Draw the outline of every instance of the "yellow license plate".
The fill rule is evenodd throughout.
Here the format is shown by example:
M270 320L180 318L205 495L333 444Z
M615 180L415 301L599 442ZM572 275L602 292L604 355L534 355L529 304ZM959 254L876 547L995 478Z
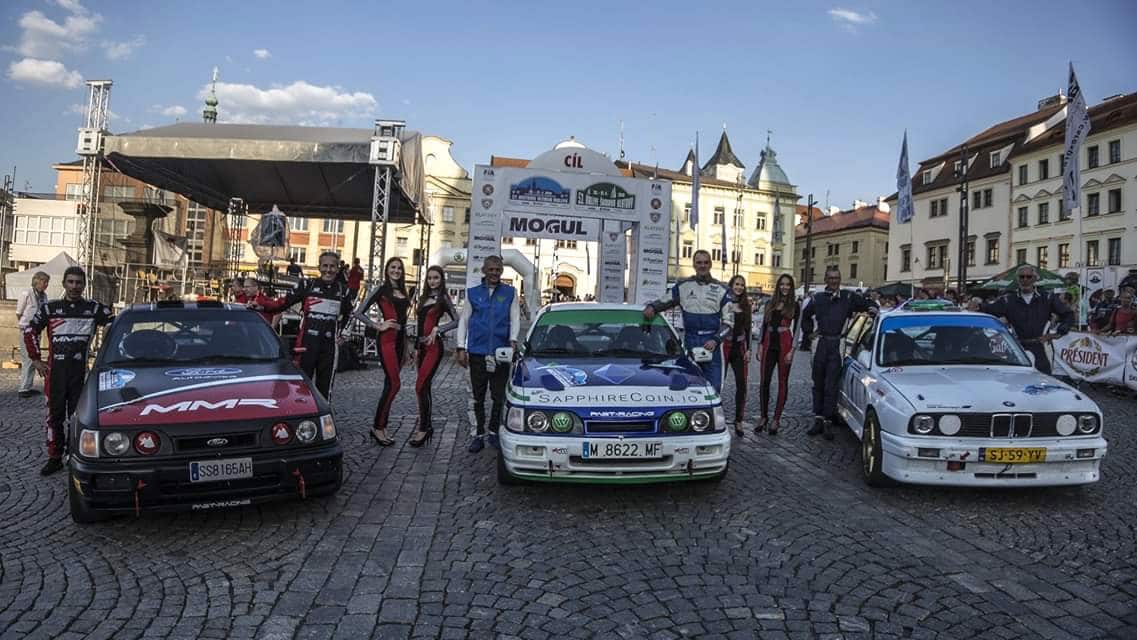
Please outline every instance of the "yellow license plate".
M981 448L979 454L981 462L1013 464L1046 462L1046 448Z

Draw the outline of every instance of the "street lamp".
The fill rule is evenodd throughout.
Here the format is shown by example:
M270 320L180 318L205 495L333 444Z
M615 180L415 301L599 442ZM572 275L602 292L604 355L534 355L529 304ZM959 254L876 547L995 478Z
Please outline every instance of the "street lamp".
M957 265L958 273L958 289L961 295L966 291L967 257L967 249L969 222L969 204L968 199L969 195L967 144L961 147L959 167L954 171L954 175L958 182L957 190L960 194L958 261Z

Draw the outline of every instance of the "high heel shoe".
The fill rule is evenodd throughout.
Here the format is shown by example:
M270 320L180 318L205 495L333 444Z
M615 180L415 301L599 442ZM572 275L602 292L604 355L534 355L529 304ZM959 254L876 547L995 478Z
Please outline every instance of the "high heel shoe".
M422 432L424 434L422 438L416 440L412 437L408 442L409 445L413 447L421 447L429 443L432 437L433 433L433 429L429 429L429 430Z
M780 427L780 420L775 420L771 426L768 431L769 435L774 436L778 434Z
M764 417L760 419L760 420L754 430L755 434L760 433L766 430L768 419Z
M385 447L393 445L395 441L389 438L380 438L377 434L377 430L373 429L370 432L371 437L380 445Z
M735 422L734 427L734 431L736 436L741 437L745 437L745 431L743 427L743 422L739 420Z

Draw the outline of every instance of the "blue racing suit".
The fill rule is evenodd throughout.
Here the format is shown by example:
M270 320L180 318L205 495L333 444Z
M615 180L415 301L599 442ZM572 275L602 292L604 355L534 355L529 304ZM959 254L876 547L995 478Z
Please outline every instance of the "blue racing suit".
M693 277L678 281L672 288L669 295L651 304L656 314L679 305L682 311L685 348L701 347L709 340L714 340L716 344L711 362L700 364L701 368L716 391L721 392L723 373L722 342L731 335L734 318L731 293L727 285L710 277L703 279Z

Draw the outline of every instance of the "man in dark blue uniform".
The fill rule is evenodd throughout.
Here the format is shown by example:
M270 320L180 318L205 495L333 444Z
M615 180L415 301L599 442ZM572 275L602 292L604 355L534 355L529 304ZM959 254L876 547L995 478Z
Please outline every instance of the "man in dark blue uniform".
M1038 274L1034 267L1024 266L1018 270L1019 287L1017 292L1009 293L983 306L983 312L999 317L1005 317L1024 348L1033 354L1036 369L1045 374L1051 374L1051 364L1044 344L1068 333L1075 321L1074 312L1055 295L1036 289ZM1044 334L1053 314L1057 320L1053 334Z
M875 313L877 307L861 295L841 289L841 273L835 266L826 270L825 278L826 286L824 290L813 294L802 312L802 340L807 340L817 331L812 367L814 424L806 433L811 436L823 433L826 439L832 440L834 436L832 426L833 421L836 417L836 406L842 360L840 351L841 337L848 320L858 313L865 312Z

